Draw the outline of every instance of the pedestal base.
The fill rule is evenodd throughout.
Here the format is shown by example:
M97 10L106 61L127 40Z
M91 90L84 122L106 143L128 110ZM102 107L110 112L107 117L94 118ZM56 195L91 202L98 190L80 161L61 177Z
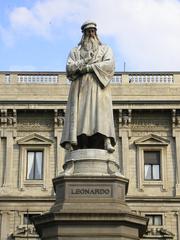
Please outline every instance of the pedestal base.
M88 152L83 150L74 151L69 157L64 167L65 171L58 177L53 180L54 187L56 194L56 201L50 210L50 212L38 217L34 218L36 229L42 240L85 240L94 239L113 240L138 239L142 236L146 229L147 219L143 217L133 214L125 201L125 194L127 193L128 183L128 179L124 178L118 171L118 164L112 159L107 159L107 151L97 150ZM84 158L82 156L84 152Z
M36 219L36 227L37 231L40 235L42 240L88 240L92 239L101 240L125 240L139 239L144 233L146 226L146 219L135 215L121 212L121 213L87 213L71 213L67 214L59 213L48 213L38 219L38 223Z

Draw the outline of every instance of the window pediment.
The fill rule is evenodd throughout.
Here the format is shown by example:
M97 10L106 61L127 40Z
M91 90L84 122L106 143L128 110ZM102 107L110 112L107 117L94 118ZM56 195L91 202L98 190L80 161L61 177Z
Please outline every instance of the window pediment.
M31 134L27 136L22 138L17 141L19 145L50 145L54 142L52 140L45 137L39 134L35 133Z
M163 145L167 145L169 144L169 140L166 139L154 134L150 134L146 136L138 139L133 142L137 145L161 145L161 146Z

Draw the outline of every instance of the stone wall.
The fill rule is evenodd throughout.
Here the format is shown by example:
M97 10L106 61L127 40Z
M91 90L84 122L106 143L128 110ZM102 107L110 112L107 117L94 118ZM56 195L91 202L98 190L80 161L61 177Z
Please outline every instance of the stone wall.
M0 202L0 239L4 240L11 239L26 239L30 237L38 239L31 224L24 224L24 216L46 212L54 203L54 193L51 180L61 172L64 161L65 152L59 145L62 131L68 91L69 87L64 74L59 74L59 82L51 84L30 84L17 82L17 74L10 74L11 83L4 83L4 72L0 77L1 84L0 91ZM127 201L132 210L140 215L161 216L162 220L161 225L150 224L148 233L144 239L168 239L180 240L180 148L180 94L179 74L175 73L172 83L166 84L130 84L128 74L122 74L122 84L112 84L113 102L117 141L115 155L120 164L121 172L130 180ZM27 150L43 150L44 155L43 180L26 180L27 156ZM160 150L161 157L160 166L161 176L159 180L144 180L144 150Z

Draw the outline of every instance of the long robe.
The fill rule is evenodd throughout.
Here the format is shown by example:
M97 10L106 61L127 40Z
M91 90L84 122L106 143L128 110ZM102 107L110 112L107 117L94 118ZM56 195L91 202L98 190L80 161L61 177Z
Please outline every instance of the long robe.
M72 144L77 145L77 136L84 134L88 136L92 136L97 133L99 133L109 138L113 147L115 144L115 135L113 115L111 94L110 87L110 82L114 74L114 60L111 48L106 45L99 45L98 49L92 59L90 63L92 67L93 71L82 75L76 72L82 62L81 52L79 47L72 49L69 55L66 68L67 72L67 76L71 83L65 117L65 122L61 142L61 146L64 147L67 142Z

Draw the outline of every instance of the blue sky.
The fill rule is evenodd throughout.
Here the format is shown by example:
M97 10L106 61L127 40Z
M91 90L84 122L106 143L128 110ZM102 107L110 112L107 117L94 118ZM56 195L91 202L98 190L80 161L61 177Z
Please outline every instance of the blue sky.
M126 71L180 71L180 1L176 0L0 0L0 71L64 71L66 63L67 56L71 48L77 45L81 37L81 32L80 28L83 22L89 19L95 21L98 26L98 34L102 42L106 43L112 47L116 61L116 71L123 71L124 62L126 62Z

